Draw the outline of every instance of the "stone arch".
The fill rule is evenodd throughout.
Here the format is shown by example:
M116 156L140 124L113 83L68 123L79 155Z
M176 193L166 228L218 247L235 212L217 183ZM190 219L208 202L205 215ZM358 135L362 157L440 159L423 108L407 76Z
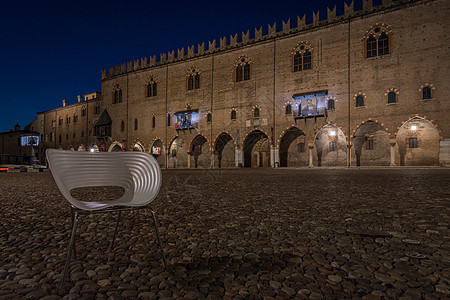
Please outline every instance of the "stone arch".
M214 144L215 159L217 163L218 168L227 167L235 167L235 144L234 140L230 134L226 132L221 132L216 138Z
M359 124L352 133L352 145L354 150L352 152L352 161L355 166L390 166L390 135L387 127L382 123L377 120L369 119Z
M382 127L383 127L386 132L388 133L390 139L391 137L392 139L392 135L389 130L387 126L383 123L376 119L368 118L367 119L359 123L352 132L352 137L354 136L356 131L363 125L368 122L373 122L377 123Z
M152 142L150 149L149 148L150 154L152 154L154 156L161 168L164 167L165 163L165 150L164 145L161 139L157 138Z
M132 144L132 149L131 147L130 151L145 152L145 146L143 142L139 139L135 139Z
M332 123L328 123L317 129L314 135L314 143L313 164L317 166L345 166L347 157L347 138L343 130L338 126Z
M116 141L112 143L109 147L107 151L110 152L122 151L122 147L123 147L122 143L121 143L117 141ZM120 149L119 151L117 147L120 147Z
M184 140L179 137L180 136L175 136L171 141L168 148L169 149L168 158L168 168L186 168L187 166L188 157L187 153L188 151L187 145Z
M297 166L306 166L308 163L308 154L307 147L308 147L305 133L297 127L291 126L282 133L280 138L278 141L280 162L279 160L280 167Z
M435 126L439 133L439 136L440 140L443 140L444 138L443 132L437 122L436 122L432 119L428 118L426 115L416 114L413 116L409 117L402 122L401 123L397 128L397 132L394 133L394 137L396 137L398 133L398 130L406 123L412 119L416 118L420 118L425 120L431 123Z
M244 167L270 166L270 147L269 142L268 135L260 129L255 129L247 134L245 137L243 146L244 162ZM261 146L258 153L254 153L253 149L256 143L260 141L261 139L265 139L267 146L263 149Z
M442 139L442 133L436 123L424 116L417 115L408 119L399 126L396 135L396 148L399 154L396 158L396 164L402 166L418 166L439 165L440 139Z
M197 134L191 141L189 149L191 164L194 168L202 167L203 168L211 168L211 163L210 159L211 155L211 152L207 138L200 134Z

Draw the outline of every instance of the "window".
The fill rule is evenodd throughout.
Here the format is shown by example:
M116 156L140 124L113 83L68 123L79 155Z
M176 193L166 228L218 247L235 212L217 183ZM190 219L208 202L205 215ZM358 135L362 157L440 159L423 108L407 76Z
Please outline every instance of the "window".
M147 84L147 89L146 96L148 97L152 97L157 96L157 83L151 77L151 81Z
M82 112L81 113L82 117L86 116L86 108L84 105L82 108Z
M388 98L388 104L396 103L396 93L392 91L390 93L389 91Z
M152 128L155 128L156 126L156 118L153 114L152 119Z
M61 116L58 121L58 125L60 126L63 125L63 120Z
M422 91L422 99L424 100L431 99L431 88L429 87L424 87Z
M123 102L122 101L122 90L117 87L116 88L114 92L114 97L113 102L114 104L119 103Z
M312 67L312 48L310 44L304 42L300 42L294 49L292 55L292 71L294 72L310 70Z
M391 39L389 27L383 27L384 23L383 26L376 25L369 30L365 38L365 57L370 58L379 56L383 56L389 54L391 49L390 50Z
M305 143L298 143L298 152L300 153L304 153L305 151Z
M250 59L245 55L241 55L235 64L235 81L238 82L243 81L250 80L251 74L251 64Z
M73 122L76 123L78 122L78 115L76 114L74 114L73 118Z
M230 115L231 120L236 120L236 113L237 115L236 110L232 110L231 113L231 117Z
M301 100L300 103L298 105L298 116L301 116L302 112L301 104Z
M336 151L336 142L334 141L330 142L329 143L329 150L330 152L335 151Z
M121 120L120 128L121 132L123 132L125 128L125 124L123 120Z
M134 120L134 130L138 130L138 121L136 117Z
M254 108L253 115L254 118L258 118L260 117L260 113L259 108L255 107L257 108Z
M56 126L56 120L52 120L52 124L51 122L52 126L52 128L55 128Z
M37 146L39 145L39 136L21 136L20 139L20 145L23 146L28 146L32 145Z
M416 137L412 137L414 138L409 138L409 148L418 148L418 141Z
M333 99L329 99L328 102L328 110L335 110L335 100Z
M292 113L292 108L291 104L287 104L285 108L285 114L287 115L291 115Z
M212 122L212 115L213 114L209 113L208 112L206 121L208 122Z
M94 108L94 114L99 114L100 112L100 106L98 105L97 104Z
M66 124L70 124L71 119L70 116L66 116Z
M167 121L166 125L168 126L171 126L171 119L170 121L171 115L169 114L167 114L167 118L166 123Z
M187 82L187 89L190 90L199 89L200 87L200 73L197 69L193 68L188 75Z
M365 149L368 150L373 150L374 148L374 142L373 138L368 138L365 143L365 147L366 145Z
M364 105L364 96L360 95L359 94L356 98L356 107L363 107Z

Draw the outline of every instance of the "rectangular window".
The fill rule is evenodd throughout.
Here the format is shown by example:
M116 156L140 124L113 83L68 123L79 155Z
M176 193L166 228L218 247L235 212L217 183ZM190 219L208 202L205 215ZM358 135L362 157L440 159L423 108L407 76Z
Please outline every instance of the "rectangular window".
M304 153L305 151L305 143L298 143L298 152L300 153Z
M334 142L329 142L329 150L330 152L335 151L336 151L336 142L332 141Z
M416 137L412 138L409 138L409 148L418 148L418 142Z
M373 150L374 148L374 140L372 138L370 138L368 139L367 140L365 144L366 146L366 150Z

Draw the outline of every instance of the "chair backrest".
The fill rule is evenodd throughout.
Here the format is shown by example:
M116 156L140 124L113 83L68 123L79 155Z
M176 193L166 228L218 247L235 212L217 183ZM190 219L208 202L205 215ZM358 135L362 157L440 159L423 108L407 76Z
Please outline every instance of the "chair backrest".
M160 189L162 179L161 172L159 165L154 157L148 154L140 152L88 152L47 149L46 154L50 169L57 185L63 195L71 204L80 209L90 210L94 210L117 205L132 206L142 206L151 202L157 195ZM70 191L75 188L82 187L94 187L97 186L117 186L122 187L125 191L121 197L108 203L96 204L89 202L85 202L75 199L70 195Z

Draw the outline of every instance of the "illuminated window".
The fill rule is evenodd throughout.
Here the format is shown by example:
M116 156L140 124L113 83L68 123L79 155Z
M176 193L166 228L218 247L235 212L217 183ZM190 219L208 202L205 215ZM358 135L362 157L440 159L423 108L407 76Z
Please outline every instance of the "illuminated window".
M412 137L414 138L409 138L409 148L418 148L418 141L416 137Z
M334 141L330 142L329 143L329 150L330 152L335 151L336 151L336 142Z
M231 117L230 115L231 120L236 120L237 115L236 110L232 110L231 113Z
M295 72L310 70L312 67L312 48L310 44L304 42L300 42L294 49L292 54L292 71Z
M392 91L390 93L389 91L388 98L388 102L389 104L396 103L396 93Z
M38 146L39 144L39 136L21 136L20 139L20 145L23 146Z
M359 94L356 98L356 107L363 107L364 105L364 96L360 95Z
M287 104L285 110L285 114L287 115L291 115L292 113L292 108L291 104Z

